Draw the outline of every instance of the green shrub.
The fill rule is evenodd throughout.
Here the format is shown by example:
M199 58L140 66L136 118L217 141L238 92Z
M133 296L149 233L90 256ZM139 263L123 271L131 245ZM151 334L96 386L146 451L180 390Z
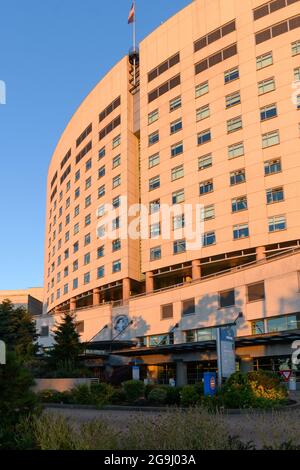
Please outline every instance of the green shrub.
M38 399L43 403L60 403L62 402L62 398L61 393L55 390L51 389L44 389L46 390L42 390L37 393Z
M169 405L180 405L180 402L181 398L180 393L182 389L182 387L176 387L166 386L165 388L167 392L167 396L166 403Z
M187 385L181 388L180 397L181 398L180 402L182 406L187 407L196 405L200 400L200 394L197 390L195 386L196 385Z
M111 397L111 403L114 404L121 404L125 402L126 400L126 395L123 389L119 387L118 388L114 388L113 393Z
M92 398L93 403L98 406L110 404L113 402L113 398L115 393L115 390L113 386L109 384L105 383L101 383L93 385L92 385L90 390Z
M122 383L123 391L124 389L126 399L129 403L133 403L139 399L144 397L145 390L145 386L143 382L138 380L130 380Z
M90 388L87 384L81 384L79 385L78 385L74 388L71 391L74 403L82 405L90 405L94 403L92 394Z
M148 383L150 384L145 385L145 389L144 394L146 399L148 400L148 397L150 393L153 389L158 387L158 385L153 383Z
M164 404L166 403L168 394L167 389L162 387L156 387L149 393L148 398L149 402L155 404L160 404L158 405Z
M278 375L270 371L257 370L259 371L248 372L248 378L249 384L256 400L257 398L259 403L264 403L264 401L271 402L278 402L278 405L286 399L288 395L287 388L283 385L281 383Z

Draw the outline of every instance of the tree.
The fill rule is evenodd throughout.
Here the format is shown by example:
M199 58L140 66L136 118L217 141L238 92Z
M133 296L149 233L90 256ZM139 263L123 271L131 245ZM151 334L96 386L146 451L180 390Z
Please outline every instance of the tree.
M32 317L27 310L21 307L15 309L10 300L4 300L0 305L0 337L6 344L8 350L14 351L25 360L33 355L37 350L37 344L36 342L37 338L35 322L33 321Z
M75 318L72 313L66 312L60 324L56 325L56 328L54 336L54 346L50 353L50 362L57 367L58 366L66 370L74 368L78 365L78 359L80 354L83 350L82 344L80 342L80 336L77 331L76 326Z

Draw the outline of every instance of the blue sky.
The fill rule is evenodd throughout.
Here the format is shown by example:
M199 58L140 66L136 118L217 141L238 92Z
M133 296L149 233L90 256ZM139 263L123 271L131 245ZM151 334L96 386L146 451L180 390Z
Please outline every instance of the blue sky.
M5 81L7 88L7 105L0 105L0 215L0 290L43 286L43 264L46 174L51 155L66 124L80 103L98 81L128 50L131 45L131 27L126 24L132 0L25 0L1 0L0 11L1 18L0 39L0 80ZM138 36L140 40L169 17L188 4L191 0L137 0Z

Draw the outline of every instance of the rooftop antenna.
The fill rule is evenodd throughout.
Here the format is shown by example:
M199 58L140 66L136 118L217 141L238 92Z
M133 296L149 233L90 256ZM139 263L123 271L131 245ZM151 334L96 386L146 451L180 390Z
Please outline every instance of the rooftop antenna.
M133 0L131 8L129 13L128 20L128 24L132 24L133 28L133 46L129 53L129 60L133 68L132 71L132 79L130 82L132 86L131 92L134 93L137 88L138 88L139 84L138 78L139 52L137 47L136 34L136 2L137 1Z

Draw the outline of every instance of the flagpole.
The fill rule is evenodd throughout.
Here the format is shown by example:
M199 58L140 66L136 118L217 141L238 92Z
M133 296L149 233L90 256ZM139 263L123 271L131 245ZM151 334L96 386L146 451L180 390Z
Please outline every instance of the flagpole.
M136 86L136 2L137 1L133 0L134 12L133 30L133 42L134 60L134 86Z

